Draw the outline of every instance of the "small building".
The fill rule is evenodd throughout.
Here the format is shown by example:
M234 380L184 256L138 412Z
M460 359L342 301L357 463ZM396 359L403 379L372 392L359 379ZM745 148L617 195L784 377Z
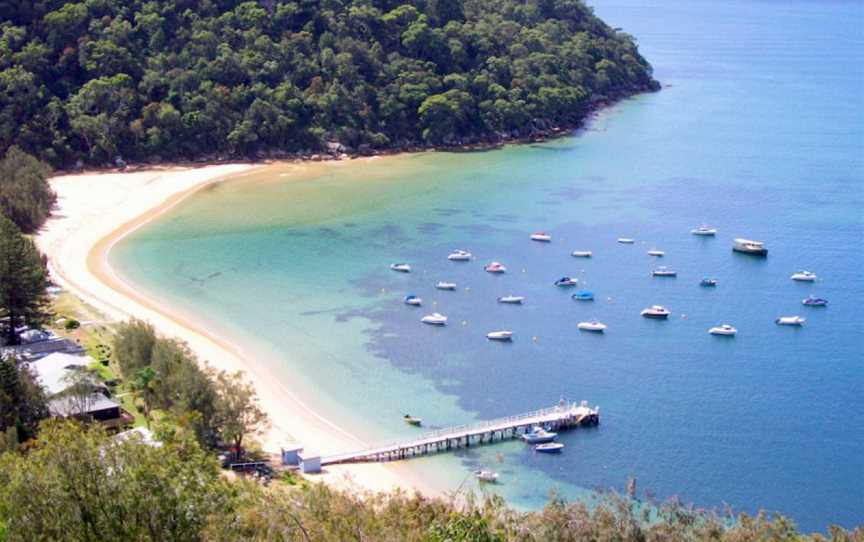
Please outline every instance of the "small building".
M117 429L129 426L134 422L134 417L124 411L119 404L100 393L96 392L85 396L64 395L50 400L48 406L50 412L53 416L63 418L71 418L94 421L98 422L108 429Z
M320 454L305 451L298 454L300 469L305 474L313 474L321 472L321 458Z
M34 361L29 362L29 367L35 374L44 387L49 397L63 392L71 386L76 372L84 369L94 363L93 357L56 352Z
M83 355L85 350L81 345L74 341L64 338L54 337L47 340L38 341L14 346L7 346L0 348L0 358L6 359L12 356L19 361L35 361L54 353L65 353L75 355Z
M299 455L303 452L303 447L295 445L281 449L281 461L283 465L288 465L297 466L300 461Z

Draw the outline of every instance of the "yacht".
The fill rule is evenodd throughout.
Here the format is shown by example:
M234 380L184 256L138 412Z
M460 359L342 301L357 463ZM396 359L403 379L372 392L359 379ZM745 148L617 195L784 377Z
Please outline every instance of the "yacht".
M802 326L806 319L796 315L797 316L782 316L776 319L775 323L779 325L794 326Z
M565 276L555 281L554 285L560 287L570 287L578 285L578 279L573 278Z
M652 272L653 277L677 277L677 272L666 267L662 265Z
M734 240L733 247L733 251L758 256L767 256L768 251L764 246L763 242L739 238Z
M484 270L490 273L502 273L506 272L506 267L498 262L491 262L484 267Z
M487 333L487 339L491 340L500 341L508 341L512 340L513 332L511 331L504 330L500 331L495 331Z
M709 278L705 278L700 281L700 286L705 287L716 287L718 283L717 279Z
M594 295L592 291L586 290L579 290L570 297L573 299L579 301L594 301Z
M642 310L640 314L645 318L662 319L667 319L670 314L669 310L662 306L655 305L648 308Z
M534 447L534 451L545 453L560 453L563 448L564 448L564 444L559 443L555 442L550 442L543 444L539 444Z
M414 294L408 294L404 299L404 303L408 305L415 306L422 306L422 299Z
M814 282L818 276L816 274L806 270L804 271L800 271L792 274L790 278L795 281L806 282Z
M521 304L524 300L524 296L517 296L509 295L507 296L498 297L497 300L499 303L510 304Z
M660 250L653 249L646 252L650 256L661 257L665 256L665 252Z
M718 231L714 228L706 225L702 225L698 227L691 230L691 235L704 236L715 236Z
M591 258L593 255L591 251L573 251L570 255L574 257L587 258Z
M479 470L474 473L477 478L480 482L489 483L496 483L500 475L497 472L489 470Z
M529 444L539 444L552 442L557 437L557 433L547 431L538 426L534 426L532 429L521 436L522 440Z
M618 237L617 242L623 244L634 244L635 240L631 238L619 238Z
M436 289L443 290L449 290L451 291L456 289L457 285L454 283L440 281L435 285Z
M447 322L447 317L439 313L433 313L433 314L422 317L420 322L432 325L444 326Z
M531 240L541 242L551 242L551 235L541 231L542 232L537 232L533 233L530 237Z
M448 256L448 260L455 261L470 261L473 256L470 252L464 250L458 249L451 252Z
M828 301L826 299L822 298L815 297L811 295L801 301L803 305L818 307L823 307L828 305Z
M737 332L737 329L730 325L726 324L721 325L710 328L708 332L713 335L724 336L735 336Z
M405 263L394 263L390 265L390 269L394 271L400 272L407 273L411 272L411 266Z
M604 324L596 320L592 320L590 321L580 322L577 324L577 328L582 331L586 331L602 333L607 329L607 325Z

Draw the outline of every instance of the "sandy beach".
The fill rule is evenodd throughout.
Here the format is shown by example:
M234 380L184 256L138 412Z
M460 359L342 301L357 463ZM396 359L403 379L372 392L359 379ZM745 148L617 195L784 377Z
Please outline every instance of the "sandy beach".
M87 173L58 176L51 179L51 184L58 196L57 207L37 238L38 246L48 258L51 275L56 282L104 314L109 320L120 321L133 317L148 321L163 335L184 340L200 359L219 369L231 371L242 370L255 385L262 405L270 417L271 427L260 438L265 450L278 452L280 447L294 443L323 454L360 449L369 445L315 412L264 367L251 361L240 348L221 337L213 336L191 319L172 312L170 308L147 298L117 275L108 264L108 252L118 240L166 211L203 186L233 176L240 176L262 166L243 164L226 164L192 168L170 167L122 173ZM338 485L380 490L405 489L431 494L437 493L403 466L373 464L331 467L314 479Z

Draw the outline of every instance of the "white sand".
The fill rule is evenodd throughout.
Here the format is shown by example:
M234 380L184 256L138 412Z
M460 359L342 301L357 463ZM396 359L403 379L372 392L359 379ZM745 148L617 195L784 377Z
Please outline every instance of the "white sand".
M255 166L240 164L188 168L164 168L126 173L90 173L59 176L50 180L58 198L58 207L36 239L39 247L48 257L52 279L113 320L125 320L132 316L150 322L162 334L185 341L198 357L217 368L231 371L243 370L254 383L262 406L270 417L272 427L261 437L265 450L278 452L280 447L296 441L309 450L324 453L345 452L370 446L310 409L265 368L245 357L243 351L222 338L212 336L193 322L146 298L116 275L107 264L107 253L116 241L173 206L198 188L222 178L247 172ZM332 467L315 478L339 485L377 490L406 489L431 494L437 493L398 464L370 464Z

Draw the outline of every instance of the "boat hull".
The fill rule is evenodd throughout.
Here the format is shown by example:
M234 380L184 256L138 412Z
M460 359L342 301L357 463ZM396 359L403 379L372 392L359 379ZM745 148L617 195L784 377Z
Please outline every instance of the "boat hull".
M731 251L738 253L758 257L767 257L768 253L768 250L764 248L760 249L750 249L737 247L733 247Z

